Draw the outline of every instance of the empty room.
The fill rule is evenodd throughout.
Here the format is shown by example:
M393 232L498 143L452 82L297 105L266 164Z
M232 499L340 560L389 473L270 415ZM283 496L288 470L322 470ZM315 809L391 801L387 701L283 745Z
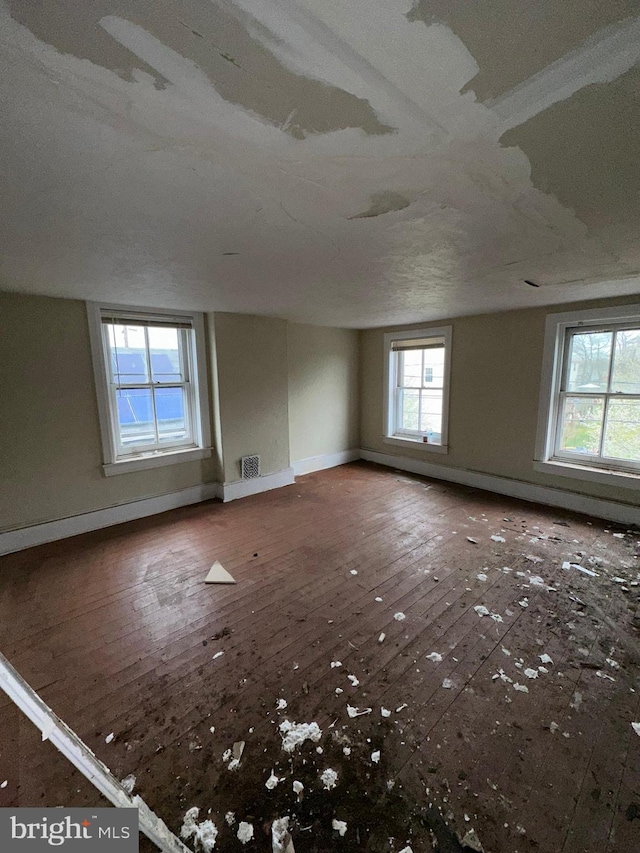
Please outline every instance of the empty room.
M639 853L640 841L640 8L635 0L179 0L0 0L0 850L126 853L325 853Z

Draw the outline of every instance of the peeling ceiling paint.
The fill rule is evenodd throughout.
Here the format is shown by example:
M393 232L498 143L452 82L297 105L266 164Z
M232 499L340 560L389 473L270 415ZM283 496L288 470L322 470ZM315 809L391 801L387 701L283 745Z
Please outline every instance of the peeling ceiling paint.
M3 156L0 285L7 289L145 305L248 312L322 324L366 327L605 296L640 292L639 207L633 135L637 133L639 19L630 17L629 4L614 0L585 23L576 12L577 3L450 3L402 0L272 0L94 1L79 5L71 0L43 4L0 0L0 91L5 119L0 129ZM540 50L516 49L525 30ZM541 288L526 287L524 277L540 282Z

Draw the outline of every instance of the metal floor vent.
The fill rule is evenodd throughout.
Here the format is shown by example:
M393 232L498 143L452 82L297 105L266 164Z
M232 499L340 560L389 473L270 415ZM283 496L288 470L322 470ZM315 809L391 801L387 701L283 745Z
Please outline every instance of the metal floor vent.
M241 471L242 479L250 479L260 477L260 455L252 455L250 456L241 457Z

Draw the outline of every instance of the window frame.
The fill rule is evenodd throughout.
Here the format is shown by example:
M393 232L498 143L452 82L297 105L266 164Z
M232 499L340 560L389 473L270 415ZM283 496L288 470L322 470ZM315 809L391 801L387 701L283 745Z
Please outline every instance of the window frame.
M397 446L418 448L429 452L448 453L450 377L452 326L444 326L391 332L384 334L384 375L383 424L383 442ZM397 341L420 340L434 338L444 339L444 354L442 400L442 417L441 440L439 444L423 441L421 437L424 433L413 433L406 430L399 432L397 426L399 400L397 379L399 367L398 353L393 350L393 343ZM425 384L423 374L421 380L421 387Z
M103 472L107 476L206 458L211 455L211 433L209 415L209 400L207 380L204 320L202 313L163 309L157 309L92 302L86 302L102 447ZM165 383L172 386L186 386L186 416L189 420L190 437L172 443L165 448L143 445L125 450L120 441L116 392L112 374L111 349L103 330L106 326L102 320L111 316L130 319L132 323L156 319L165 322L171 319L191 325L192 335L185 329L178 330L182 343L181 353L185 368L184 381ZM149 376L149 382L126 384L125 388L155 384Z
M640 303L547 315L545 330L545 336L535 452L533 465L534 470L598 482L623 485L630 488L640 488L640 463L613 460L611 465L607 457L561 452L558 446L562 421L562 402L565 396L591 396L608 399L625 398L630 396L611 392L608 383L606 391L581 394L565 391L564 386L570 345L572 336L582 331L608 331L640 326ZM610 371L614 355L612 351Z

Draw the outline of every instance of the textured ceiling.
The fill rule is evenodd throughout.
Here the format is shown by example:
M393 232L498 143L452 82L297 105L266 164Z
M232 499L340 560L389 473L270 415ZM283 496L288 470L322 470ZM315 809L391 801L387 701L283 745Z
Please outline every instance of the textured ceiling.
M263 0L84 0L0 0L0 150L2 155L0 223L0 288L131 304L256 313L321 324L366 327L640 292L640 167L640 7L630 0L476 0Z

